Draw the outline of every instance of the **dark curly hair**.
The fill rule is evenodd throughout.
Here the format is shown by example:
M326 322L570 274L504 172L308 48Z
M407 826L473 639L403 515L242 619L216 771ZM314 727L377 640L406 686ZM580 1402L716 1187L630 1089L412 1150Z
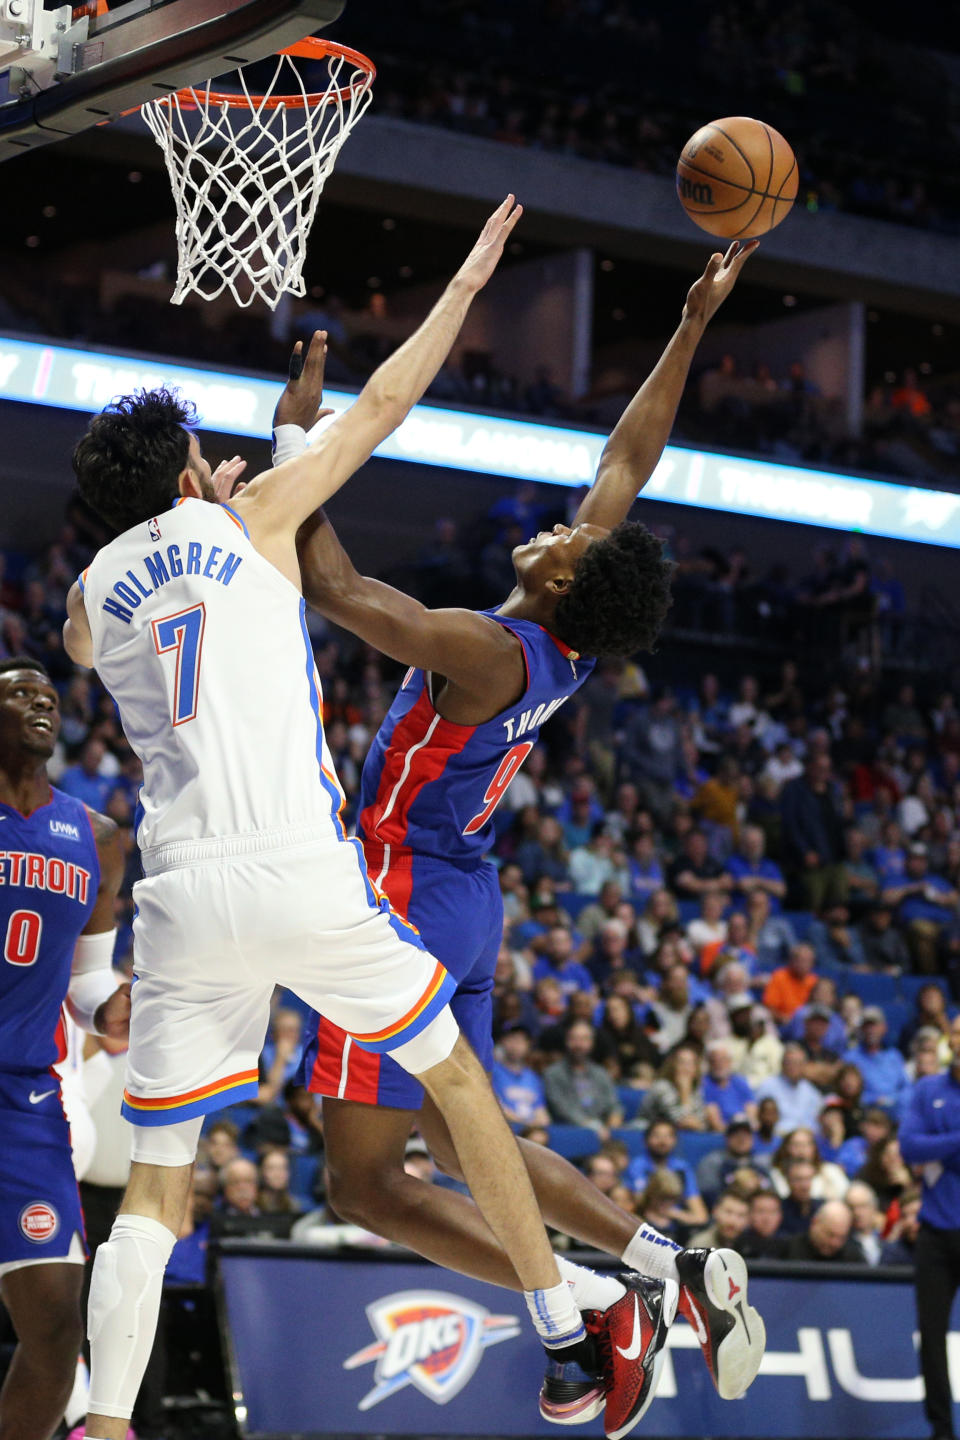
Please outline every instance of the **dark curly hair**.
M638 651L653 651L672 599L670 586L674 565L665 557L663 543L641 523L624 521L607 536L590 544L579 560L570 589L558 600L553 629L567 645L585 655L603 657L626 657Z
M81 496L96 513L121 532L170 508L177 495L177 479L189 460L189 435L185 426L197 424L196 408L176 391L162 387L118 397L90 422L87 431L74 448L73 463Z
M23 655L6 658L0 662L0 677L22 670L35 671L49 681L51 677L46 667L38 660L32 657Z

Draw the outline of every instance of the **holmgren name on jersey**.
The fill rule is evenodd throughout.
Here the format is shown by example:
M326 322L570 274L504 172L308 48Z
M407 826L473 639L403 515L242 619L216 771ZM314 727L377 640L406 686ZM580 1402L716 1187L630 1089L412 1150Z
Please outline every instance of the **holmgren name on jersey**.
M163 550L158 549L143 558L138 569L129 568L123 577L112 584L113 595L107 595L102 604L103 610L127 624L131 623L133 611L174 579L184 575L194 575L217 582L225 586L229 585L243 561L243 557L229 550L224 556L224 547L191 541L186 544L186 555L179 543L171 543Z

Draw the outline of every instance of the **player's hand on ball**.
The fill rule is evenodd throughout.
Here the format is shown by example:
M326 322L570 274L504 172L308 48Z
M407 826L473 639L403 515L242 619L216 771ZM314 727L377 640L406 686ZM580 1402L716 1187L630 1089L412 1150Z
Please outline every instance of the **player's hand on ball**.
M689 289L684 310L684 318L697 320L705 326L730 293L746 261L758 246L757 239L743 243L735 241L730 246L724 256L718 253L712 255L703 274Z
M458 273L458 278L466 282L473 289L477 291L483 287L492 275L501 256L507 239L512 232L523 212L523 207L516 203L514 194L509 194L487 221L476 243Z
M95 1023L98 1033L116 1042L128 1043L131 1008L130 992L131 987L129 982L123 982L114 992L98 1009L95 1018Z
M314 333L305 358L301 341L296 342L291 355L288 381L278 401L273 418L273 426L295 424L308 431L321 419L335 412L322 406L325 363L327 348L327 332L321 330Z

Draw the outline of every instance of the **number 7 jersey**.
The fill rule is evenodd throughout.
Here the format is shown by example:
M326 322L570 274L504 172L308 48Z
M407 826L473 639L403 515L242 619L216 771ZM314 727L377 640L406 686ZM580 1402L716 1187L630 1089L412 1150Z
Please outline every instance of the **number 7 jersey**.
M240 516L227 506L186 498L162 515L129 529L100 551L80 580L93 641L93 666L118 705L125 734L145 767L138 840L142 850L169 843L305 828L317 837L344 838L339 815L342 797L321 727L321 693L300 592L252 545Z
M490 611L481 612L514 634L523 648L527 682L520 699L492 719L472 727L444 720L432 706L429 675L418 669L409 670L373 742L362 771L358 828L373 880L385 873L404 852L431 856L461 864L478 863L493 844L493 813L538 738L539 729L586 680L597 662L579 656L538 624Z

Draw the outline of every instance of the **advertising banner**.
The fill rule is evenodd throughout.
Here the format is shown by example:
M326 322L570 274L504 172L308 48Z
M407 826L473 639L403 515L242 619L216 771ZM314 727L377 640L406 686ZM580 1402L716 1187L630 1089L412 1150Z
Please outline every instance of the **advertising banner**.
M536 1401L544 1362L521 1296L424 1264L285 1253L278 1245L275 1254L227 1252L220 1259L225 1315L232 1347L240 1419L248 1436L298 1435L536 1436L556 1432L539 1418ZM871 1279L865 1268L863 1280L754 1278L750 1298L765 1317L769 1344L760 1374L745 1398L730 1403L718 1399L693 1330L681 1319L672 1328L660 1387L637 1435L841 1440L845 1437L914 1437L925 1434L913 1294L910 1284ZM960 1334L950 1335L951 1368L960 1380ZM599 1420L582 1432L603 1434Z

